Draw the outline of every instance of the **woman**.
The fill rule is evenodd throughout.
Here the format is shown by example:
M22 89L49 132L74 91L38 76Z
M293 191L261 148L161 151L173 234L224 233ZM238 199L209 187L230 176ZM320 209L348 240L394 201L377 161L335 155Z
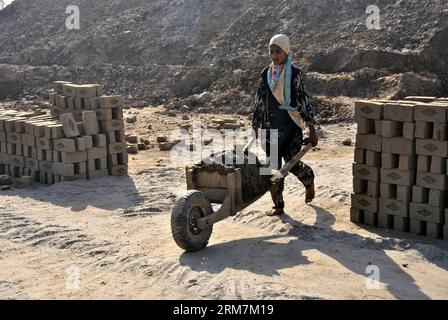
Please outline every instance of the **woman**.
M259 128L268 130L265 153L270 157L270 140L269 129L278 129L278 143L272 147L278 147L279 162L277 166L281 167L282 158L286 161L290 160L300 151L303 141L302 127L304 122L309 127L311 144L315 147L318 143L318 139L314 125L315 121L310 99L304 87L301 70L292 65L292 61L289 38L282 33L273 37L269 44L269 50L272 63L263 70L259 87L257 91L255 109L252 122L252 127L258 133ZM305 203L309 203L315 198L314 175L313 170L303 162L299 162L291 171L304 185L306 189ZM273 210L267 214L271 215L279 215L284 213L284 203L283 198L284 178L279 184L273 187L271 194L274 204Z

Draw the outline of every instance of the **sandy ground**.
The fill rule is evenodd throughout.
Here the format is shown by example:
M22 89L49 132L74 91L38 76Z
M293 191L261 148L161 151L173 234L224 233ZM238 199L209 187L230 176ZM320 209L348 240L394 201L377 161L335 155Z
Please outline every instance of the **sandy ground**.
M237 215L215 225L208 248L196 253L184 253L173 241L170 229L170 214L175 198L186 191L184 167L170 165L168 153L152 149L131 157L130 176L125 178L109 177L91 181L66 182L51 186L38 185L26 190L14 189L0 193L0 299L125 299L420 299L448 299L448 242L413 237L402 233L355 225L349 222L350 193L352 189L351 170L353 147L341 146L345 138L354 138L356 128L352 125L331 125L323 127L320 149L308 153L306 160L316 171L317 198L311 206L304 205L304 188L294 176L287 177L285 195L287 214L281 217L267 217L264 212L272 206L269 194ZM152 131L145 131L151 114L132 110L126 113L139 113L139 122L128 128L139 134L153 135L168 128L168 119L161 117L154 121ZM367 267L376 265L380 273L380 285L369 289Z

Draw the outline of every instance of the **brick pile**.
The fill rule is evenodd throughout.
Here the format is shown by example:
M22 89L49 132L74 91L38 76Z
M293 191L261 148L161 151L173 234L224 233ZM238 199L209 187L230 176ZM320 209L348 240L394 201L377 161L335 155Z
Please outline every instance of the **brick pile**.
M71 83L56 81L54 85L54 89L49 95L51 106L51 115L36 116L32 113L21 112L0 109L0 173L6 181L5 175L9 175L12 183L18 186L27 186L35 182L39 182L47 184L78 179L92 179L109 175L119 176L128 174L128 155L124 129L122 104L124 99L120 96L108 96L102 95L102 87L96 84L90 85L76 85Z
M448 239L448 203L447 199L448 185L448 130L447 126L448 112L448 98L408 97L402 101L377 100L371 101L356 101L355 106L355 115L358 125L353 171L353 189L351 213L351 221L368 225L431 237Z

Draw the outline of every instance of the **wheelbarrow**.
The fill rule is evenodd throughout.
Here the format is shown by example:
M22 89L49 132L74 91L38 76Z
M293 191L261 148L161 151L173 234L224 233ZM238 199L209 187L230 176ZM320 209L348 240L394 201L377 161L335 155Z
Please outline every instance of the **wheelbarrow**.
M287 176L292 169L312 147L309 139L305 139L303 149L289 161L279 170L274 170L263 180L258 179L262 185L256 192L249 195L245 191L246 180L259 173L246 170L245 166L234 167L216 170L208 168L207 170L198 170L193 166L186 166L187 193L177 198L172 211L171 220L172 235L177 245L187 252L195 252L206 247L213 230L213 224L235 215L259 199L277 183ZM243 151L247 152L255 141L253 137L245 147ZM213 211L212 204L222 204L217 211Z

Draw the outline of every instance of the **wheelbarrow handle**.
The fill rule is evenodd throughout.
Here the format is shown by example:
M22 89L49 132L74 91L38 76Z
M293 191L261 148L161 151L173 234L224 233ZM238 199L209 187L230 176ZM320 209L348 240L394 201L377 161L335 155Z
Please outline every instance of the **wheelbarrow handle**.
M272 178L272 182L275 183L286 177L289 173L292 168L305 156L307 152L311 150L312 146L312 145L309 139L308 138L304 140L304 142L305 146L303 147L299 153L298 153L290 160L280 169L278 171L274 171L274 173Z

